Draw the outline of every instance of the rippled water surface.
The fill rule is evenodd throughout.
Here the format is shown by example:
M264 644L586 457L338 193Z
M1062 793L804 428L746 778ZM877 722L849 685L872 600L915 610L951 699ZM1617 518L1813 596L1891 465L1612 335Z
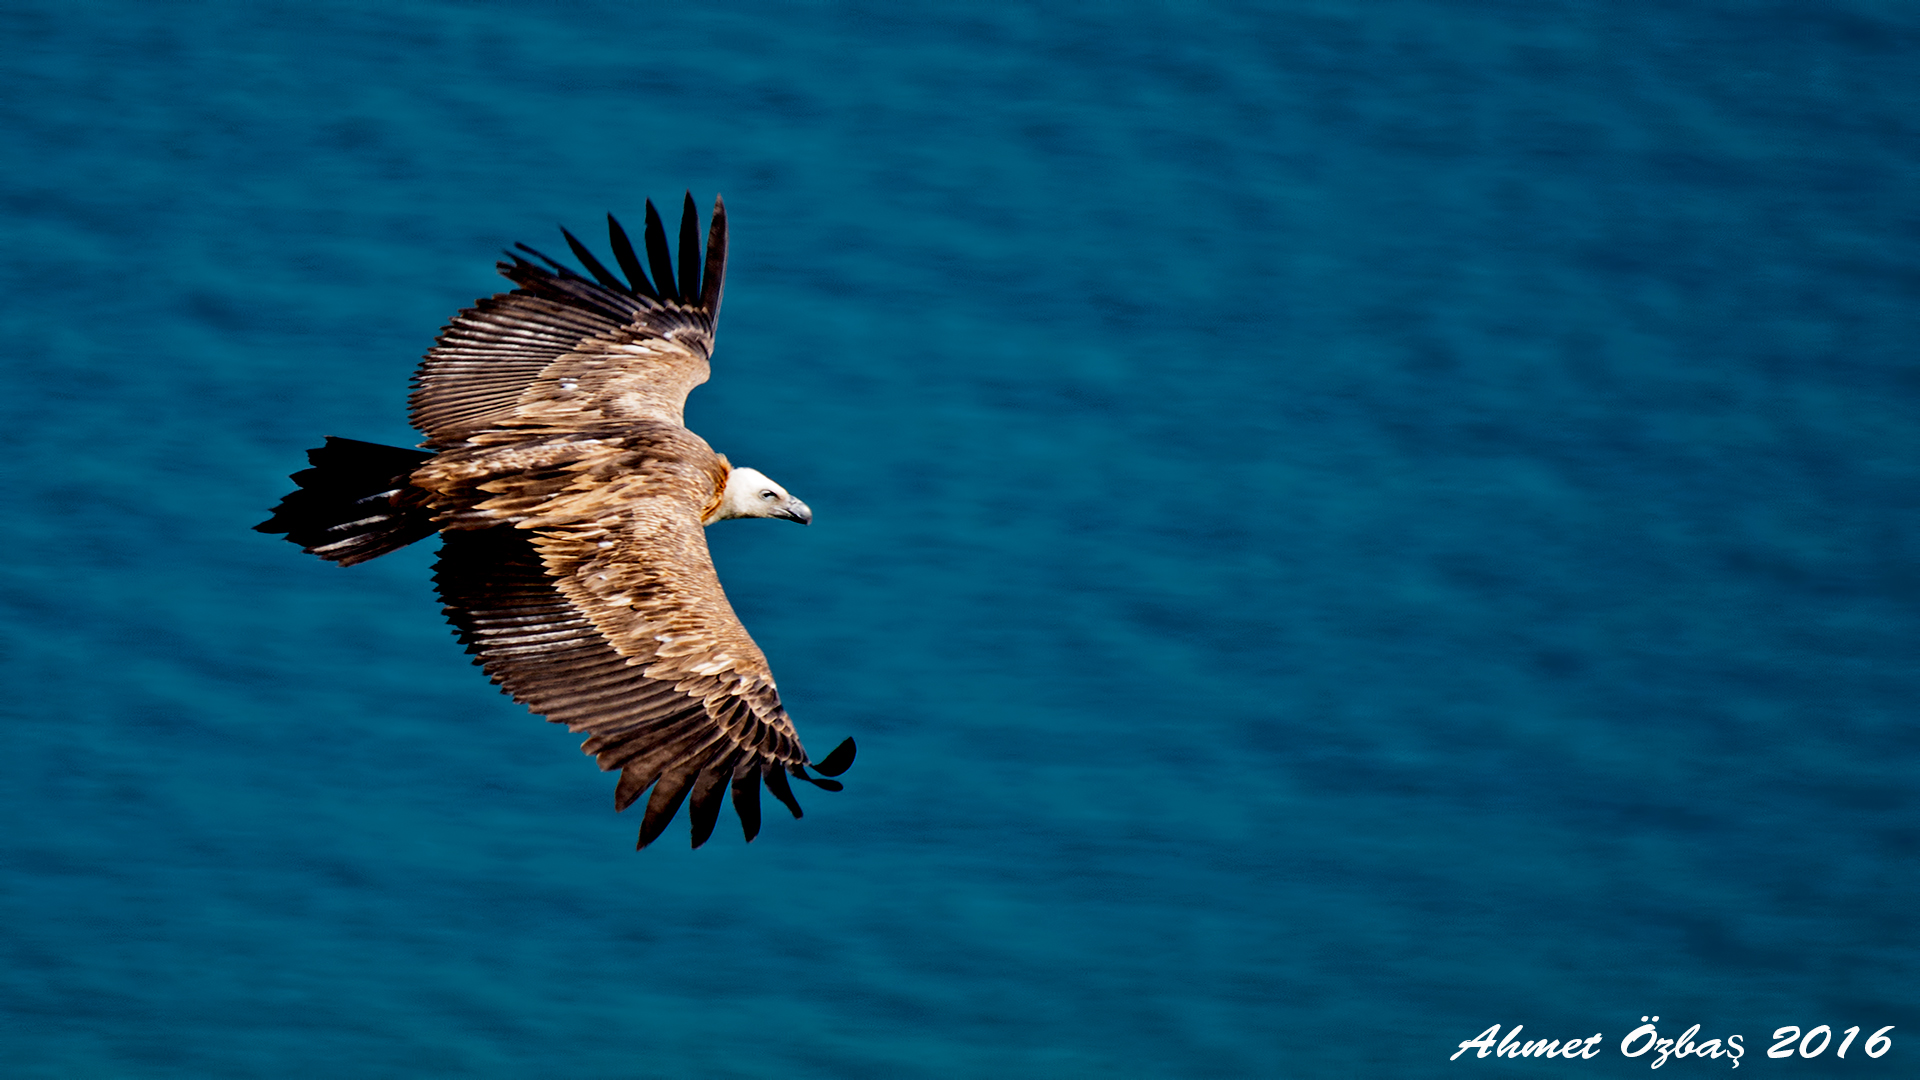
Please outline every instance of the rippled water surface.
M1295 1L1236 5L1108 4L1051 14L999 5L286 5L8 4L0 120L5 239L5 738L0 784L0 1053L21 1076L1118 1077L1629 1075L1617 1046L1642 1015L1745 1038L1747 1067L1803 1075L1911 1075L1920 1054L1920 869L1920 574L1920 14L1906 4ZM862 747L844 794L802 793L808 816L688 852L683 823L645 853L577 739L496 693L452 641L428 585L431 544L345 571L250 531L325 434L406 444L404 381L446 315L501 286L491 263L514 240L545 246L684 191L727 197L734 242L714 380L690 402L689 425L810 502L816 524L725 523L710 534L722 575L816 754L852 734ZM1782 1025L1896 1027L1887 1058L1770 1062L1767 1033ZM1493 1023L1552 1038L1605 1033L1602 1059L1528 1064L1446 1056Z

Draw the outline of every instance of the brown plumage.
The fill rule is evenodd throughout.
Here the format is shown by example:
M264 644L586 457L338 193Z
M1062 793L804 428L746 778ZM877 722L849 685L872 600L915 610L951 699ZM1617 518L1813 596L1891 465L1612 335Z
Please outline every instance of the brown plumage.
M807 523L811 510L755 470L734 468L681 422L686 394L707 379L727 253L724 206L716 199L703 262L691 195L683 206L677 273L660 217L649 201L644 235L650 280L622 227L609 215L610 239L624 282L562 230L591 280L525 246L498 268L517 288L480 300L448 323L413 378L411 420L427 437L420 452L330 437L261 531L279 533L324 559L351 566L437 532L445 537L434 576L450 622L492 680L532 710L587 736L582 749L620 777L614 804L623 810L651 787L638 842L644 849L690 798L693 847L709 838L729 788L747 840L757 835L762 782L798 818L789 774L832 791L855 754L850 738L819 763L811 762L780 702L766 659L733 612L716 577L703 527L727 517L778 517Z

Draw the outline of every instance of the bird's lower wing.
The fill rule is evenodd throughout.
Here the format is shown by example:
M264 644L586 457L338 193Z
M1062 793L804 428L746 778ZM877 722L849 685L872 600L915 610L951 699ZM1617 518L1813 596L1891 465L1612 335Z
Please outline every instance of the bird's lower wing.
M623 810L651 786L638 843L643 848L657 838L685 801L689 801L694 848L710 837L728 787L748 841L759 829L759 790L762 782L797 818L802 813L787 778L789 772L806 779L807 756L780 706L769 678L761 686L737 673L664 672L655 656L637 655L630 639L623 654L586 611L564 593L536 547L532 531L500 527L447 533L434 576L447 615L478 664L511 696L552 721L589 735L582 750L595 756L604 771L620 770L615 809ZM813 781L837 789L833 781Z

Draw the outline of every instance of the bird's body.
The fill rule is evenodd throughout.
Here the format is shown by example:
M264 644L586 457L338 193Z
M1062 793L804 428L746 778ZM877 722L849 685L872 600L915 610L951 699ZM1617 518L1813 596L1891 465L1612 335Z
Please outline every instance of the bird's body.
M650 844L690 796L694 847L708 838L729 788L748 840L758 832L761 782L799 817L788 775L834 790L840 785L808 774L838 775L853 759L851 739L817 765L809 760L782 706L766 660L728 604L705 545L704 526L731 517L775 517L807 523L811 510L757 471L735 467L681 423L685 395L707 378L726 249L724 208L717 201L703 268L691 197L682 216L679 270L675 272L658 215L648 203L646 245L654 275L650 282L622 229L609 217L615 255L629 280L623 284L567 234L593 281L532 252L546 267L515 256L500 269L519 288L481 300L449 323L415 375L411 416L427 437L420 452L334 438L309 455L314 465L260 531L283 532L303 549L347 566L439 532L445 537L435 576L450 622L493 680L536 712L589 736L582 748L620 776L615 807L622 810L651 786L639 846Z

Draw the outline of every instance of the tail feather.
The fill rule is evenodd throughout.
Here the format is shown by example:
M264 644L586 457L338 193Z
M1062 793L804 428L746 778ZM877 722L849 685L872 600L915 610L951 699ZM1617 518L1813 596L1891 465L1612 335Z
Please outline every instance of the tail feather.
M286 534L287 539L320 558L348 566L391 552L437 532L436 526L409 480L411 472L432 455L424 452L329 436L324 446L307 453L312 467L290 477L300 486L284 498L267 521L255 526L257 532Z

